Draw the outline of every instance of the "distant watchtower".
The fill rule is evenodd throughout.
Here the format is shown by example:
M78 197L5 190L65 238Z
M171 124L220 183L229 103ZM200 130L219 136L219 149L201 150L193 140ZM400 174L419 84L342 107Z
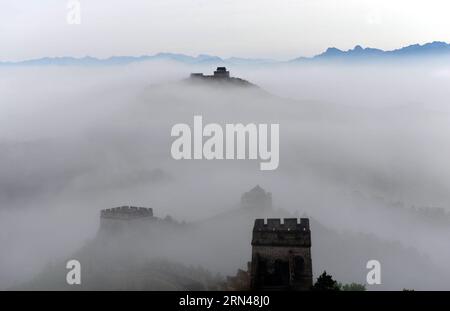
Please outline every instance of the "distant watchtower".
M272 194L266 191L258 185L249 191L245 193L241 196L241 208L256 208L260 210L272 208Z
M187 81L198 83L198 82L207 83L213 83L213 85L230 85L244 87L250 87L254 85L247 81L240 78L230 76L230 72L224 67L217 67L217 68L212 75L206 75L202 73L190 73L190 77Z
M230 78L230 74L229 71L226 70L226 67L217 67L217 69L218 70L214 71L214 78L225 79L226 79Z
M312 285L311 237L308 218L301 218L300 222L295 218L286 218L282 225L280 219L268 219L266 224L263 219L256 219L254 225L252 243L251 284L251 289L256 290L309 290Z
M123 230L127 226L131 224L147 223L156 219L153 215L153 209L151 208L128 206L119 207L101 210L100 217L100 230L110 232L117 232Z

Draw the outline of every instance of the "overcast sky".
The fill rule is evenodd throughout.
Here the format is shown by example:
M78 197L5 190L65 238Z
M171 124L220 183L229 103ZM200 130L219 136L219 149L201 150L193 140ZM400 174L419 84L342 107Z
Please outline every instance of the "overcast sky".
M450 1L442 0L247 0L81 0L81 25L69 25L66 20L68 0L2 0L0 15L0 60L17 60L49 56L90 56L105 57L116 55L131 55L152 54L160 52L176 52L194 55L204 53L225 57L232 56L285 59L316 54L330 46L347 49L357 45L391 49L414 43L424 43L437 40L450 42Z

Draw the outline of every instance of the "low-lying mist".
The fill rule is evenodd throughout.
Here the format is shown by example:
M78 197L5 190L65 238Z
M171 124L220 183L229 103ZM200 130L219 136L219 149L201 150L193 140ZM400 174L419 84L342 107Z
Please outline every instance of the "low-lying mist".
M297 215L307 214L325 227L343 235L332 241L316 235L312 225L314 277L326 269L341 282L365 281L365 263L376 255L395 261L395 270L385 272L403 279L398 283L383 282L382 289L397 289L401 286L419 289L448 289L449 279L422 283L419 277L403 277L414 270L408 260L409 253L396 252L396 246L424 257L427 265L420 267L420 275L437 270L449 276L450 199L450 113L450 65L355 66L293 65L230 68L231 74L257 84L259 88L224 88L189 84L182 82L192 71L210 73L215 67L149 62L124 66L96 67L24 67L0 68L0 289L6 289L29 281L50 263L69 257L97 234L100 209L124 205L152 207L157 216L170 215L180 221L205 224L216 215L236 208L241 194L258 184L273 194L275 207ZM177 123L193 124L193 115L202 115L205 123L280 123L280 165L276 171L259 171L259 160L173 160L170 155L172 126ZM149 246L145 256L158 257L167 256L178 262L203 266L213 273L232 274L250 259L251 224L234 232L231 223L215 225L195 235L194 241L178 241L168 250ZM362 264L348 271L339 252L345 253ZM360 235L366 237L353 243L355 250L346 244ZM364 259L364 247L369 248L376 245Z

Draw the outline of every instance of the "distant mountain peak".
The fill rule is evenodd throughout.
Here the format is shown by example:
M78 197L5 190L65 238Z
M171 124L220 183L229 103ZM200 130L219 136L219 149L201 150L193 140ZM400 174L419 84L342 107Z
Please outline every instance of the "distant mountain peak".
M335 47L330 47L323 53L339 53L343 52L343 51Z
M410 45L394 50L386 51L379 49L367 47L365 48L360 45L356 45L353 49L349 49L345 51L335 47L329 47L322 53L312 57L307 58L305 57L300 57L293 60L290 62L332 61L343 61L347 62L356 61L370 61L394 59L396 60L416 58L424 58L428 57L431 58L435 56L446 56L450 57L450 44L440 41L435 41L423 44L424 45L416 44Z

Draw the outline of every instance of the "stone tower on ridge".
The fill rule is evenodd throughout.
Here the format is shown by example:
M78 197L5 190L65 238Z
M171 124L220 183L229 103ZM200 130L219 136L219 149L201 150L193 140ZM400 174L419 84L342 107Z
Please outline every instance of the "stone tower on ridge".
M231 77L230 72L226 67L218 67L213 73L213 75L206 75L202 73L191 73L190 77L191 78L187 80L191 82L195 82L212 83L216 85L229 85L249 87L254 87L255 85L243 79L236 77Z
M301 218L299 223L296 218L285 218L283 223L278 219L268 219L266 224L263 219L256 219L254 225L252 243L252 259L250 273L250 285L252 290L310 290L312 283L311 237L311 235L308 218Z
M103 232L109 232L109 233L122 231L129 227L156 221L158 219L153 216L153 209L151 208L140 207L130 206L123 206L119 207L101 210L100 215L100 231Z
M242 195L241 200L241 208L256 208L261 210L268 209L272 208L272 194L266 191L258 185L252 189Z
M222 78L226 79L230 78L230 73L231 72L227 71L226 67L217 67L217 69L218 70L214 71L214 77L219 79Z

